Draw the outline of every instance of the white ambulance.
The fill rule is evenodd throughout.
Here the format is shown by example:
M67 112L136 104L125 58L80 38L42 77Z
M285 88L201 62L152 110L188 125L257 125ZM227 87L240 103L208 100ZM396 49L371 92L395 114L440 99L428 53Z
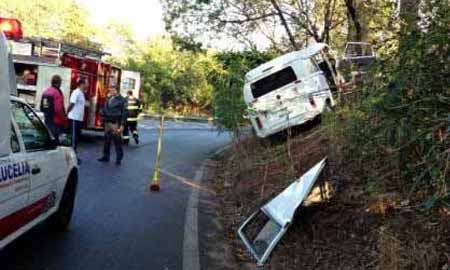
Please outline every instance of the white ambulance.
M250 119L257 136L264 138L294 126L302 124L315 118L326 110L331 110L335 105L335 100L332 92L338 93L339 83L339 76L336 69L336 59L327 45L323 43L316 43L302 50L289 53L268 62L252 70L246 74L243 92L244 98L247 105Z
M141 74L138 72L127 70L122 70L121 79L120 94L125 97L127 96L128 91L132 91L134 97L140 98L141 80Z
M62 231L66 229L70 222L73 210L77 187L78 175L76 156L72 148L58 145L57 141L31 107L22 100L14 96L16 93L15 74L6 38L11 39L19 39L22 34L20 22L14 19L8 19L0 18L0 122L2 127L0 131L0 250L8 244L41 222L46 221L56 230Z

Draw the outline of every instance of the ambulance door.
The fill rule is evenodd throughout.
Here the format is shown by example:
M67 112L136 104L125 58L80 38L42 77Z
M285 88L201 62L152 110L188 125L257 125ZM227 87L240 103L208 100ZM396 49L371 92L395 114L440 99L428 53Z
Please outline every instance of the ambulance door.
M10 123L10 113L9 109L10 101L10 96L14 91L14 87L15 83L16 82L12 83L10 78L15 77L13 70L10 70L11 62L9 61L10 57L8 53L7 43L6 42L5 37L0 31L0 123L2 123L2 127L0 130L0 158L6 156L10 154L10 126L5 123Z
M60 67L56 66L39 66L38 70L38 74L36 96L36 109L39 110L43 92L49 87L51 86L51 80L54 75L58 75L62 78L62 82L61 89L63 93L64 97L65 108L68 108L71 90L70 85L71 87L71 78L72 70L69 68Z
M8 242L7 238L30 221L30 217L27 215L29 207L27 206L30 187L31 171L29 163L21 145L14 125L12 125L10 139L11 153L7 156L0 158L0 248Z
M56 147L57 145L48 130L33 110L28 106L19 102L13 102L12 111L14 119L17 124L19 131L29 162L31 174L31 178L29 204L41 203L45 202L45 209L41 209L40 215L54 207L57 196L58 186L58 181L63 181L67 172L67 165L64 152Z

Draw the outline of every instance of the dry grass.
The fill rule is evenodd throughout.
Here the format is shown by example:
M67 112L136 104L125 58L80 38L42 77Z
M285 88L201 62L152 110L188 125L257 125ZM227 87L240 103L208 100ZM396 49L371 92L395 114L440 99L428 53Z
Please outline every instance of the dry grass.
M386 269L399 270L428 270L432 269L441 270L447 270L450 266L450 259L448 251L448 242L443 242L449 240L443 235L439 234L446 231L439 231L440 227L435 225L437 231L431 231L427 230L423 231L427 227L422 224L413 230L406 230L406 232L398 231L392 231L396 229L381 227L378 243L379 257L377 269L382 270ZM424 239L424 236L431 236Z
M235 143L232 148L219 159L212 185L221 200L220 210L228 237L235 250L235 254L243 269L245 264L255 265L253 260L237 237L236 232L241 223L254 211L289 185L295 179L328 154L330 161L325 177L339 193L331 200L302 207L295 222L275 250L267 268L288 270L293 269L365 269L382 270L425 269L450 270L450 212L444 208L434 210L430 212L422 212L418 206L405 204L399 192L371 195L366 192L362 182L344 171L345 163L338 157L339 147L329 147L329 141L320 128L316 127L305 132L297 137L281 143L273 144L267 141L247 137Z

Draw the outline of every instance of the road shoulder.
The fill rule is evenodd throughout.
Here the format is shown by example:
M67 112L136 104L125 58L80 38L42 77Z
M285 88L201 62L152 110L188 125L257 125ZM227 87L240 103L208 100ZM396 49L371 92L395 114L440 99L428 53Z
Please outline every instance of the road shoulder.
M198 231L198 215L199 193L199 189L193 188L188 200L188 204L186 210L184 233L183 252L183 270L200 270L199 250ZM194 179L197 184L201 183L205 167L203 163L196 173Z
M220 213L221 205L220 199L213 193L205 192L201 192L199 198L199 203L198 207L199 213L198 219L199 230L202 234L199 234L199 242L201 269L216 270L232 270L239 269L233 254L232 249L227 238L227 234L222 222ZM217 164L217 162L213 160L206 160L203 166L204 167L202 181L202 185L208 187L213 180L214 174Z

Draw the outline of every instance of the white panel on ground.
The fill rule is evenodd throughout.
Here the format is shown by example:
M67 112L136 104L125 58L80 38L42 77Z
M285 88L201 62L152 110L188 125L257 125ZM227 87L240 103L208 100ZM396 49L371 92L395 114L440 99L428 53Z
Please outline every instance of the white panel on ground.
M261 208L261 209L246 220L239 230L239 235L247 247L258 262L258 265L263 265L266 261L275 247L287 230L293 219L296 211L308 196L311 190L324 168L327 160L323 159L301 177L293 183L281 193Z

